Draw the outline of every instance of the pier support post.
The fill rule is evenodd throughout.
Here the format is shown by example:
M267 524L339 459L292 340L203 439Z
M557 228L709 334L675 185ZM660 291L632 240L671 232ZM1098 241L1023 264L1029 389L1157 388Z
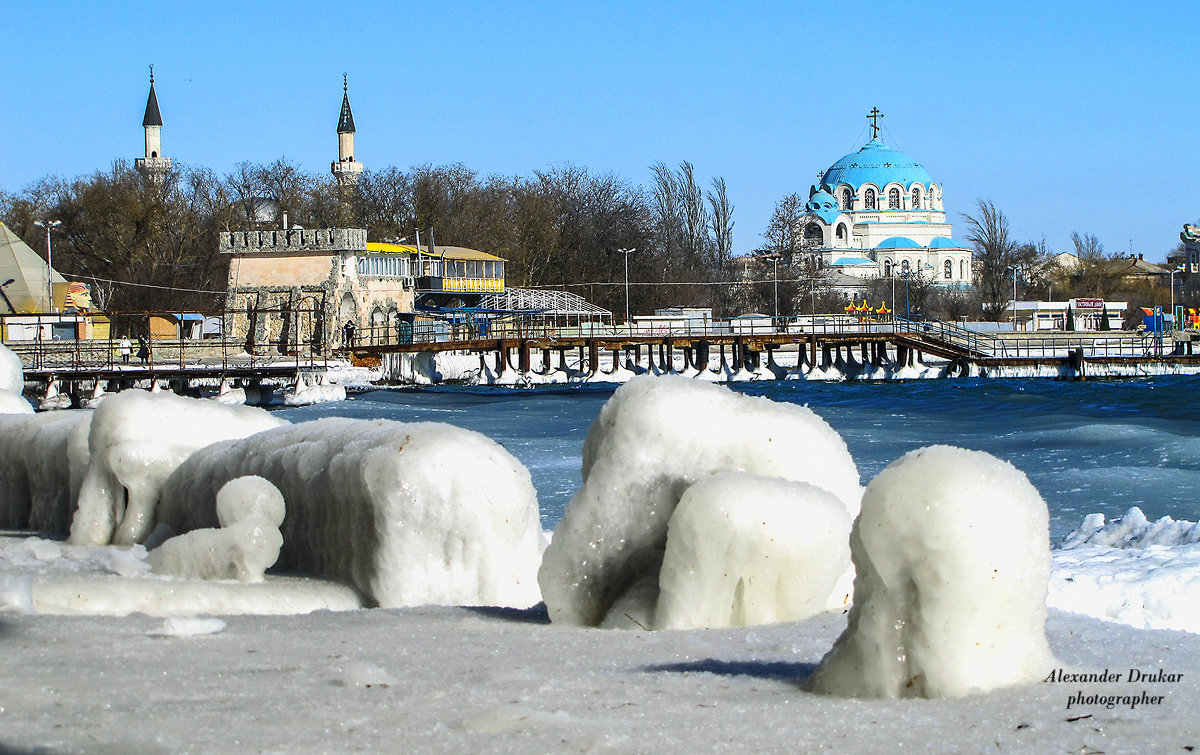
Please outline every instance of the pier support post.
M518 367L520 372L527 373L530 371L530 343L526 340L522 340L518 347Z
M588 351L588 371L594 373L599 371L599 343L594 339L587 339L586 343Z

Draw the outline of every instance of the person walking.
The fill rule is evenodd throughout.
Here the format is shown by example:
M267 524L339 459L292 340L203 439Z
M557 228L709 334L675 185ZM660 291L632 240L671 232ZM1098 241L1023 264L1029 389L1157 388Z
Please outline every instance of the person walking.
M119 344L119 348L123 363L128 365L132 350L132 345L127 335L122 335Z

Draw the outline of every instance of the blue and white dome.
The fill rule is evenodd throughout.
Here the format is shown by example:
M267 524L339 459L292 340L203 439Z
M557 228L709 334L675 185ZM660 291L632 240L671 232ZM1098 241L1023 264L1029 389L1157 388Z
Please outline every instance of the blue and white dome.
M923 166L905 154L887 146L878 138L874 138L856 152L843 157L830 166L822 175L820 188L830 193L842 184L847 184L857 191L863 184L871 184L881 188L892 183L899 183L907 189L916 183L928 188L933 182Z
M805 211L818 215L825 223L832 223L836 218L840 211L837 201L832 194L822 190L820 191L814 190L805 206Z

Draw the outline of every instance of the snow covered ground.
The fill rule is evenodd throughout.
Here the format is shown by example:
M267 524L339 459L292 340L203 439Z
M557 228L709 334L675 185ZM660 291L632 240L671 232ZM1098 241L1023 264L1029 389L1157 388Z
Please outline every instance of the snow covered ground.
M632 632L549 625L544 612L440 607L323 612L299 616L229 616L209 625L137 615L124 618L5 615L0 619L0 747L12 751L113 753L196 752L697 752L1176 753L1200 746L1194 706L1200 698L1200 636L1166 631L1145 631L1051 611L1047 634L1062 666L1086 673L1121 673L1121 683L1042 682L954 700L856 700L804 693L800 685L846 624L843 615L825 614L805 622L738 629ZM1154 697L1159 701L1140 705L1070 704L1068 698L1081 691L1086 695ZM1183 675L1178 682L1127 682L1130 667Z

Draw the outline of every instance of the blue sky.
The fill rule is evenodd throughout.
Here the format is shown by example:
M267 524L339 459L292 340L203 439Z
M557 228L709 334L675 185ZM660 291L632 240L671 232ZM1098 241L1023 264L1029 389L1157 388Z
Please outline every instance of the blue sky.
M357 130L356 157L370 168L460 162L482 174L526 175L553 164L571 163L647 185L650 163L691 161L702 178L725 177L735 209L734 245L740 255L758 246L776 201L790 192L806 193L816 173L866 141L866 111L883 110L886 142L917 158L944 187L947 214L964 237L960 214L988 198L1007 214L1018 239L1045 239L1053 250L1069 249L1071 231L1096 234L1110 252L1132 249L1158 261L1177 243L1181 224L1200 219L1200 162L1195 117L1197 56L1191 3L1124 4L1016 1L1004 3L582 3L426 2L158 3L26 2L6 11L0 188L16 192L43 175L77 176L141 154L148 63L155 64L166 156L225 172L241 161L268 162L283 156L312 171L325 171L335 155L342 72L348 72Z

